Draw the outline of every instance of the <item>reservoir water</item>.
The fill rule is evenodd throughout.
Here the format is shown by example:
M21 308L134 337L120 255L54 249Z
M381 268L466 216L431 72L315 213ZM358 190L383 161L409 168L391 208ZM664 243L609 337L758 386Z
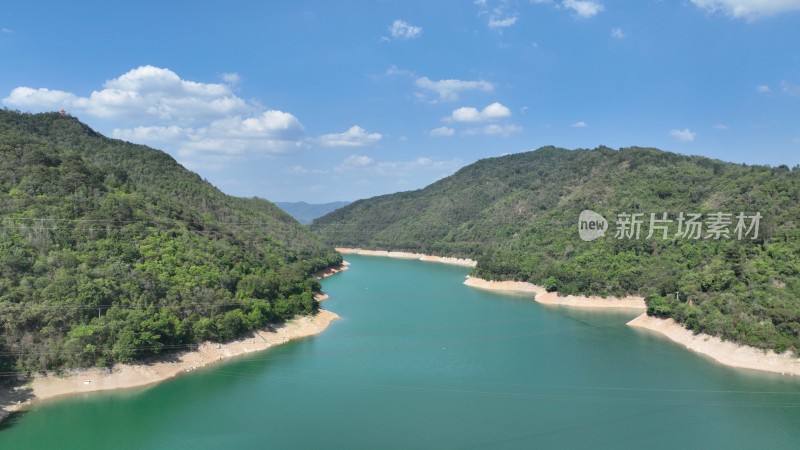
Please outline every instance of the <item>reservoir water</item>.
M592 311L542 306L525 297L481 291L461 285L469 269L433 263L348 255L352 269L322 281L329 298L323 306L341 315L323 334L208 367L147 388L84 395L46 402L2 425L0 449L205 449L264 448L343 449L410 448L799 448L800 440L800 379L726 368L653 334L624 325L637 313Z

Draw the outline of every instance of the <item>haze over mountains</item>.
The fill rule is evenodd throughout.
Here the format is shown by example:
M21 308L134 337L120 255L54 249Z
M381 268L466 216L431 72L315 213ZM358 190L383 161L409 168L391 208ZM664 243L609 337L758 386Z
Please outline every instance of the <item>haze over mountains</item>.
M315 219L323 216L350 203L347 201L339 201L327 203L311 204L302 202L275 202L275 204L303 224L310 224Z
M674 318L689 328L757 347L798 351L800 342L800 168L752 166L643 148L573 150L545 147L535 151L481 160L423 189L360 200L316 220L311 228L330 245L416 252L473 258L479 262L474 274L482 278L529 281L566 294L618 295L636 294L646 296L649 314ZM578 218L582 210L593 210L616 224L602 238L589 242L579 239ZM640 232L635 235L624 229L625 214L640 214ZM687 233L689 214L699 214L700 232ZM723 235L713 233L717 212L725 222ZM752 217L760 214L757 237ZM656 225L650 238L651 213ZM745 228L739 230L739 213Z

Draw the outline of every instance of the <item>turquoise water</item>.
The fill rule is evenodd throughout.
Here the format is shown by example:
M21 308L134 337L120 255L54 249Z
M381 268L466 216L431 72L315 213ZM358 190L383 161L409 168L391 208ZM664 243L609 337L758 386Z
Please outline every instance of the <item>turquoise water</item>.
M540 305L521 296L504 295L472 289L461 284L468 269L432 263L371 257L348 256L352 269L322 281L331 298L323 305L342 316L320 335L196 371L148 388L86 395L45 403L9 422L0 433L0 449L95 448L145 449L262 448L352 449L403 448L800 448L800 380L726 368L661 338L624 325L635 313L585 311Z

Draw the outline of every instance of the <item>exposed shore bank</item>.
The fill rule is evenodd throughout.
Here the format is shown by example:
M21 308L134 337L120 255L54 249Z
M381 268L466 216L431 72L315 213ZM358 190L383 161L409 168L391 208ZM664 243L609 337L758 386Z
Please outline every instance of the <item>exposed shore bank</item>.
M392 251L374 250L366 250L358 248L336 248L337 251L343 254L354 254L366 256L375 256L418 260L430 262L435 262L468 267L475 267L478 263L472 259L434 256L417 253Z
M313 276L318 280L334 275L338 273L349 269L350 262L344 261L340 265L336 266L329 267L318 271Z
M691 350L709 357L721 364L728 366L794 376L800 376L800 358L785 354L778 354L773 351L767 351L722 340L720 338L704 334L697 335L671 319L662 319L642 314L626 324L627 325L655 332ZM646 306L642 297L611 298L572 296L559 297L556 292L548 292L543 287L526 282L504 281L490 281L468 276L465 285L482 289L533 294L538 303L584 308L629 309L645 310Z
M624 309L646 310L646 306L643 297L631 296L622 298L612 297L605 298L597 296L559 296L557 292L548 292L544 287L527 282L511 281L492 281L468 276L464 284L471 287L488 290L512 292L529 293L534 295L534 300L539 303L551 305L558 305L583 308Z
M235 356L264 350L294 340L318 334L325 330L331 322L340 317L329 310L320 309L316 315L297 317L279 326L255 331L245 338L223 344L207 342L201 344L194 350L163 356L144 364L118 364L109 369L103 368L96 368L71 371L61 374L36 375L27 383L10 391L4 388L0 393L0 423L12 412L26 409L35 402L62 396L92 392L140 387L156 383ZM347 269L346 264L326 271L319 277L326 277ZM328 297L325 293L321 293L316 296L321 301Z
M763 371L785 375L800 376L800 359L787 354L778 354L773 351L768 351L724 341L719 338L704 334L697 335L670 319L661 319L641 314L626 325L656 332L689 349L707 356L726 366ZM493 281L467 276L465 285L480 289L531 294L535 301L543 304L585 308L645 311L646 307L644 298L636 296L603 298L598 296L560 296L555 292L547 292L545 287L526 282L508 281ZM453 258L435 257L414 253L365 250L361 249L337 248L338 252L366 255L425 260L435 260L452 264L454 259L462 265L472 267L476 265L476 261Z
M629 326L649 330L665 337L693 351L707 356L724 365L740 368L749 369L795 376L800 376L800 358L792 356L787 353L781 354L722 340L717 337L705 334L696 334L677 323L672 319L662 319L643 314L628 322Z

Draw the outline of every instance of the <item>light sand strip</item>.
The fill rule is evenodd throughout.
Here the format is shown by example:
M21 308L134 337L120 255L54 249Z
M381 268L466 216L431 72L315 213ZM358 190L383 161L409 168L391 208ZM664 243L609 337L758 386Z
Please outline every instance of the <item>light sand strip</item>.
M366 250L358 248L336 248L337 251L343 254L354 254L366 256L374 256L418 260L430 262L434 262L469 267L475 267L478 263L471 259L448 257L432 256L419 253L402 252L396 251L370 250Z
M622 298L612 297L605 298L597 296L559 296L557 292L547 292L544 287L527 282L511 281L491 281L468 276L464 284L476 288L497 291L528 293L533 294L535 302L551 305L557 305L584 308L623 309L630 309L645 310L646 306L643 297L631 296Z
M788 353L778 354L773 351L767 351L722 340L716 337L705 334L696 334L671 319L662 319L642 314L629 322L629 326L645 329L655 332L689 349L707 356L720 363L731 367L749 369L795 376L800 376L800 358ZM465 285L488 290L525 293L533 294L536 301L541 303L588 308L614 308L647 309L642 297L611 298L570 296L560 297L555 293L549 293L542 287L531 283L510 281L489 281L468 276Z
M59 375L54 374L34 376L30 382L14 391L2 390L0 394L0 422L4 419L7 413L27 408L33 402L73 394L140 387L156 383L186 372L239 355L260 351L294 340L318 334L325 330L331 322L339 318L335 313L321 309L315 316L301 316L293 319L278 327L256 331L246 338L222 344L207 342L200 344L196 350L167 355L147 364L118 364L109 369L96 368L72 371ZM320 278L326 277L347 269L347 263L317 273ZM328 296L320 292L316 297L322 301Z
M298 317L275 329L258 331L243 339L223 344L208 342L199 345L196 350L184 352L177 355L172 354L165 358L148 364L118 364L109 369L96 368L69 372L63 375L34 376L30 383L17 391L29 391L24 397L8 392L0 393L0 405L5 405L6 411L14 411L30 405L32 400L43 400L66 395L99 391L123 389L150 385L231 357L264 350L289 341L314 335L324 331L330 323L339 317L334 313L326 310L320 310L316 315ZM20 403L14 398L21 398Z
M777 373L784 375L800 376L800 358L788 353L778 354L771 350L767 351L722 340L717 337L705 334L696 334L677 323L672 319L663 319L649 316L643 314L628 322L629 326L645 329L655 332L689 349L707 356L722 364L733 367Z

